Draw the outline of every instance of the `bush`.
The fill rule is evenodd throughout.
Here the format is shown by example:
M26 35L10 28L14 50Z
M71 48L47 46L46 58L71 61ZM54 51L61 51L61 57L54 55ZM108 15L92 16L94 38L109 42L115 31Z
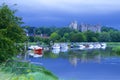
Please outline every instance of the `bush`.
M112 51L120 55L120 46L118 46L113 48L112 47Z

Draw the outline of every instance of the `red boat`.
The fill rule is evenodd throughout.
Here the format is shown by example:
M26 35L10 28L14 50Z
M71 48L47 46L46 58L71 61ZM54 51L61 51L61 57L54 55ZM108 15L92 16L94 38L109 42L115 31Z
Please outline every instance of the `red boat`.
M29 49L31 49L31 52L28 54L34 57L42 57L43 55L43 51L42 47L36 46L30 46ZM32 53L32 51L33 51L33 52Z
M40 55L42 55L43 51L42 53L42 48L38 48L40 49L34 49L34 53Z

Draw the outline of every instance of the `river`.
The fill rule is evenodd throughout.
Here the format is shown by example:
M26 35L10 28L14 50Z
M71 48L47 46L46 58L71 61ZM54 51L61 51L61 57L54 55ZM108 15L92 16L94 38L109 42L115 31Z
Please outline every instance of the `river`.
M54 74L59 77L59 80L120 80L120 57L119 55L112 52L110 47L106 49L101 49L83 50L75 49L61 50L63 51L58 50L54 50L44 51L44 53L43 57L37 58L30 57L29 59L37 65L39 66L40 65L44 66L46 69L50 71ZM41 64L36 64L39 63Z

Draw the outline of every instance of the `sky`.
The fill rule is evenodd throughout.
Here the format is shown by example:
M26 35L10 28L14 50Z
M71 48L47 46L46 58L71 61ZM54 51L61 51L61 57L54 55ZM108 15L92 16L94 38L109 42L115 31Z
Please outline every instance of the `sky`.
M17 11L16 15L21 17L23 18L23 22L25 22L25 24L23 25L36 26L59 26L57 27L67 26L73 21L77 21L78 24L84 23L87 24L94 24L92 25L98 24L107 26L114 27L118 29L120 28L120 0L0 0L0 4L4 3L4 2L10 6L10 7L14 7L12 5L14 4L18 4L14 8L18 9L18 13Z

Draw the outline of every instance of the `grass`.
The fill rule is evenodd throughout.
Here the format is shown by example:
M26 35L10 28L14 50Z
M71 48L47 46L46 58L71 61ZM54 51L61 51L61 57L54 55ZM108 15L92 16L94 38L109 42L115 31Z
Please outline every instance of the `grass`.
M13 73L4 72L0 71L0 80L58 80L53 77L49 75L47 75L41 72L36 72L25 74L17 75Z
M1 66L0 64L0 80L58 80L58 78L53 74L49 71L44 68L45 67L40 66L36 66L27 62L21 62L15 61L9 60L11 61L7 61L7 62L2 64Z
M7 72L0 71L0 80L9 80L15 75L12 73L5 73Z
M118 47L114 47L113 46L112 51L120 55L120 46L116 46Z
M120 45L120 42L107 42L107 44L116 44Z
M120 42L107 42L107 46L109 47L113 47L120 46Z
M45 73L37 72L32 72L34 73L29 73L25 75L26 74L20 75L18 75L11 78L11 80L56 80L56 79L50 76L43 74Z

